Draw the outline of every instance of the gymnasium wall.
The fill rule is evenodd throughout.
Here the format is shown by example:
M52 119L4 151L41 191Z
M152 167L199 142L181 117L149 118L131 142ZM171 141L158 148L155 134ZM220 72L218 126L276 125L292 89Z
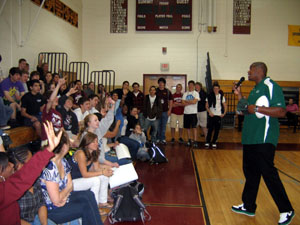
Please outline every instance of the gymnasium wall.
M300 25L300 16L299 12L300 0L252 0L252 14L251 35L232 35L232 15L233 5L232 0L217 0L217 18L218 32L211 34L198 32L198 16L199 0L193 0L193 28L191 32L135 32L135 0L128 0L128 33L122 34L110 34L110 0L83 0L83 31L82 58L90 62L90 70L111 69L116 70L117 78L116 83L120 84L125 80L142 82L142 74L160 73L160 63L170 63L169 74L187 74L189 79L204 81L206 60L206 51L210 52L213 79L229 79L236 80L247 73L249 65L254 61L265 61L269 68L269 75L276 80L299 80L300 71L300 47L294 47L288 46L288 25ZM167 47L167 55L162 55L162 47ZM198 63L197 67L197 40L198 42Z
M82 0L62 0L66 5L79 14L79 27L77 28L65 21L44 9L41 9L40 14L31 34L22 48L20 45L20 35L22 40L25 40L31 23L33 22L39 7L29 0L22 0L23 3L21 13L21 29L19 25L19 9L18 4L19 0L8 0L2 13L0 16L0 53L3 59L0 65L3 71L4 76L8 75L9 68L13 66L18 66L18 60L25 57L30 65L30 71L35 70L38 62L38 54L43 51L50 52L64 52L68 53L69 61L80 61L82 56ZM4 0L0 0L0 6L1 7ZM18 33L21 31L21 35Z
M187 74L189 79L204 81L204 77L206 61L206 51L210 52L213 79L223 79L236 80L247 73L248 67L251 62L260 60L266 62L269 68L269 74L273 79L290 81L299 80L300 62L300 48L287 45L287 28L289 24L300 25L300 0L252 0L252 14L251 35L232 35L232 0L217 0L217 18L218 32L211 34L198 32L198 22L199 0L193 0L193 30L189 32L135 32L135 0L128 0L128 34L110 34L110 0L61 0L79 14L79 27L77 28L50 13L44 9L42 9L38 20L24 48L19 46L19 29L18 0L9 0L6 4L4 10L0 16L0 50L3 60L0 66L5 76L11 66L16 66L19 58L26 57L33 71L37 63L37 54L42 51L56 51L67 52L69 56L69 61L82 60L90 62L90 71L95 70L112 69L116 71L117 78L116 85L121 84L122 80L137 81L142 84L142 74L160 73L160 63L170 63L169 74ZM26 38L30 23L34 20L38 7L29 0L23 0L22 13L22 26L21 33L22 39ZM162 55L162 47L167 47L167 55ZM4 1L4 0L0 0L0 7Z

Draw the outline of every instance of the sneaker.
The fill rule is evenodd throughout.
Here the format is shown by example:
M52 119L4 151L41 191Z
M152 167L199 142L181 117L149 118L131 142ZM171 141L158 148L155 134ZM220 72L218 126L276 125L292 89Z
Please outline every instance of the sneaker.
M292 211L288 212L280 213L280 218L278 224L279 225L286 225L290 224L290 223L295 215L294 211Z
M209 143L205 143L205 148L209 148L210 144Z
M11 128L11 126L7 125L3 125L5 126L0 126L0 129L5 130L7 130Z
M167 143L166 140L162 140L160 143L164 145L168 144Z
M190 138L186 144L187 146L191 146L192 144L191 140Z
M184 142L184 141L180 136L179 141L179 143L183 144Z
M215 149L217 148L217 144L212 144L212 148Z
M244 204L243 204L236 206L232 206L232 208L231 208L233 212L249 216L253 217L254 215L255 217L255 213L253 212L251 212L244 208Z
M160 140L156 140L156 142L154 143L159 144L160 142Z
M174 144L175 143L175 139L173 137L171 140L171 144Z
M198 148L198 143L195 141L193 145L193 148Z

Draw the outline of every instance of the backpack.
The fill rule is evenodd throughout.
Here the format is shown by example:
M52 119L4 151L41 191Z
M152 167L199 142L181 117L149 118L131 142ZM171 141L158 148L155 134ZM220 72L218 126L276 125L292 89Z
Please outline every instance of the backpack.
M141 199L144 189L144 185L138 182L132 182L134 183L124 185L119 188L114 190L112 193L114 200L114 205L108 215L108 219L111 224L118 222L131 221L142 221L143 223L146 221L150 221L151 217Z
M164 150L161 149L153 143L151 144L153 145L149 148L148 152L150 156L150 164L156 164L168 162L168 160L165 155Z

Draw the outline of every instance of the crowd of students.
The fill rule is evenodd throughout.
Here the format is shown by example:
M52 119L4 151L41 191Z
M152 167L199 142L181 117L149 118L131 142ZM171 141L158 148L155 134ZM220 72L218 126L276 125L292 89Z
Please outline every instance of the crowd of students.
M179 142L198 149L197 134L197 126L200 125L206 138L206 148L211 144L215 149L221 119L226 113L226 106L225 99L218 84L214 83L214 92L207 95L200 84L193 81L188 81L188 92L182 93L182 85L178 83L174 95L166 86L166 81L163 77L158 80L158 87L151 86L148 95L143 94L138 83L134 82L130 91L128 81L124 81L121 88L114 90L110 93L106 93L104 85L99 84L96 92L94 82L90 82L84 86L79 79L67 85L65 78L61 78L58 74L49 72L47 63L39 63L37 70L30 73L25 59L19 59L19 66L10 69L9 76L0 83L0 124L3 129L23 125L33 127L41 141L41 148L45 147L52 153L46 157L47 159L40 163L41 168L46 165L42 172L35 174L11 200L11 209L6 209L2 206L6 200L2 195L0 211L0 221L7 221L8 225L12 220L8 215L17 214L15 224L50 224L70 222L74 225L78 223L77 219L81 218L83 224L101 224L98 208L101 214L106 213L100 208L112 208L109 192L108 178L113 174L112 169L131 162L137 159L144 161L149 159L145 142L166 144L166 127L170 116L171 136L171 143L175 143L175 129L179 127ZM6 188L10 180L21 179L26 170L20 168L32 168L24 165L31 164L37 156L32 158L31 152L26 148L16 148L0 154L0 168L1 188ZM116 157L114 148L122 142L129 150L131 158L120 159ZM65 157L71 147L78 149L67 161ZM187 130L188 140L184 142L183 127ZM213 141L211 138L213 130L215 130ZM90 213L86 213L85 207L90 209ZM53 133L60 133L59 138ZM54 147L53 138L57 141ZM12 208L19 209L13 212ZM84 204L77 203L85 201Z

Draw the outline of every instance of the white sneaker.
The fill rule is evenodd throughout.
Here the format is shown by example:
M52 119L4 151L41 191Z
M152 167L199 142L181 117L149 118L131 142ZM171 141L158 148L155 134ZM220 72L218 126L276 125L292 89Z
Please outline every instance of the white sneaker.
M212 148L215 149L217 148L217 144L212 144Z
M233 212L245 215L252 217L255 216L255 212L251 212L244 208L244 204L240 204L240 205L235 206L231 206L233 207L231 208Z
M294 211L292 211L288 212L280 213L280 218L278 224L279 225L286 225L290 224L290 223L295 215Z
M210 144L209 143L205 143L205 148L209 148Z

